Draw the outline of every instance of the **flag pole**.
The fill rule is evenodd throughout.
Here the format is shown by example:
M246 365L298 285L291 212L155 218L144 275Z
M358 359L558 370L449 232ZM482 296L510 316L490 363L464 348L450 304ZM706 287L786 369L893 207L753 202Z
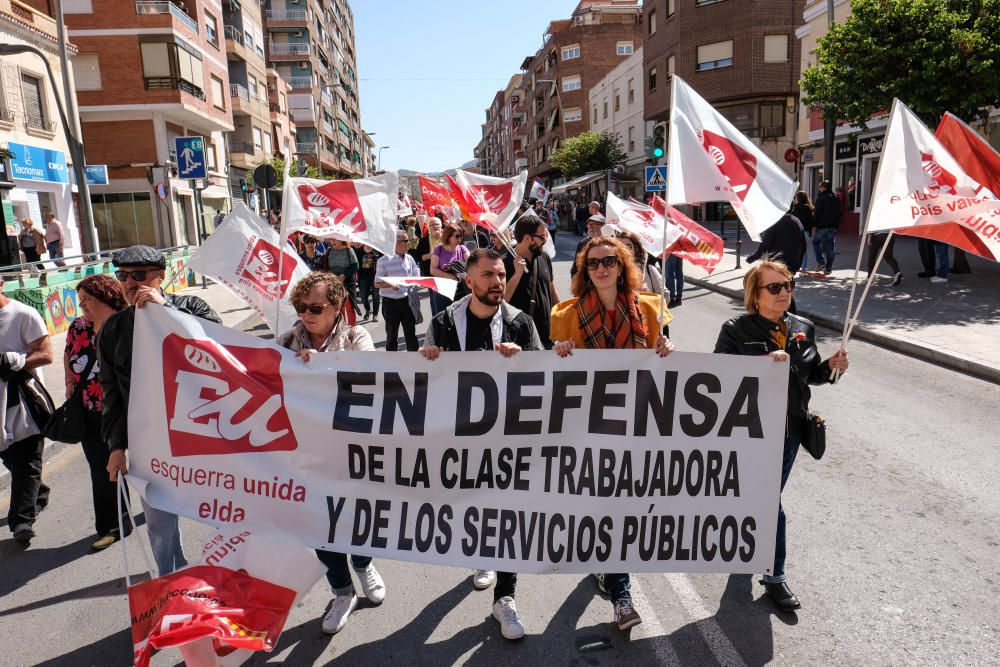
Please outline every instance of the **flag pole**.
M878 267L881 263L894 234L894 230L889 230L888 234L879 252L876 260L874 264L875 270L869 274L865 287L859 299L848 327L845 341L850 338L857 323L862 306L865 300L874 278L877 274Z
M279 253L278 262L278 293L275 305L276 309L274 334L276 338L281 332L280 328L282 283L284 257L287 243L287 237L285 233L287 222L285 212L290 195L290 161L286 160L284 165L283 182L283 186L282 209L278 232L279 237L278 242ZM266 223L270 226L270 219Z
M664 214L662 238L661 271L661 294L660 311L658 319L661 331L664 325L666 309L667 279L666 263L668 259L667 254L667 227L670 216L669 180L670 174L670 157L672 153L673 133L671 132L668 146L667 163L667 177L664 182ZM676 76L671 75L671 103L670 118L668 122L668 129L673 129L673 114L676 103Z

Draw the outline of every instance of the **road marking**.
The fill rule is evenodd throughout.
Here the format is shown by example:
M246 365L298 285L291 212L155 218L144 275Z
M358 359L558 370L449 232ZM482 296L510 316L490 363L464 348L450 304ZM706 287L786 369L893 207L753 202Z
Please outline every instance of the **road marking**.
M630 590L634 607L644 621L632 630L631 641L638 639L646 639L653 642L654 650L658 664L665 665L681 665L680 660L670 642L668 634L635 577L632 577Z
M710 611L704 605L701 597L695 589L685 574L672 573L664 575L678 597L689 617L693 621L719 663L724 667L746 667L746 664Z

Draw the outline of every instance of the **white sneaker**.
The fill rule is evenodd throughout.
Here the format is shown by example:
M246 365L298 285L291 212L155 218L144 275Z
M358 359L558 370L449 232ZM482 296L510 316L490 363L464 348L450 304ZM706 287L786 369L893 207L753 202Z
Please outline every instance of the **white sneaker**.
M502 636L509 640L514 640L522 638L526 632L518 616L514 600L512 596L505 596L494 602L493 608L493 616L500 623Z
M484 590L490 587L496 580L496 572L491 570L477 569L474 573L473 578L473 582L475 590Z
M341 631L346 624L349 615L353 612L357 605L358 599L353 592L346 595L337 595L334 597L329 610L324 617L322 621L322 631L327 634L335 634Z
M380 604L384 601L386 592L384 582L379 573L373 565L369 564L364 570L354 569L360 581L364 595L371 602L376 605Z
M947 283L949 279L936 276L934 276L929 279L931 283Z

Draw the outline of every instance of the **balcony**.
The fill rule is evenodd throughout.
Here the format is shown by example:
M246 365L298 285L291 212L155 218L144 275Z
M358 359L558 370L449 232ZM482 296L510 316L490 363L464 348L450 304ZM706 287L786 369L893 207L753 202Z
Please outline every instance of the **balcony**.
M295 27L307 27L308 18L306 9L272 9L265 12L268 28Z
M17 22L30 25L35 30L53 39L57 39L57 31L55 21L47 15L34 9L27 4L18 0L12 0L8 2L0 2L0 15L6 15L14 18Z
M300 60L307 58L311 55L311 49L309 43L299 43L277 42L271 41L269 45L269 52L272 60L279 60L284 59L289 60Z
M316 142L296 142L295 146L297 154L305 154L316 155L318 146Z
M135 5L137 15L149 15L170 14L196 34L199 32L198 24L196 20L191 17L186 13L184 8L166 0L136 0Z
M283 77L291 90L299 90L306 89L311 90L313 86L312 78L308 76L299 76L295 77Z
M316 121L316 115L315 110L311 107L290 107L289 112L296 124L300 126L314 126Z
M236 154L255 155L255 146L250 142L230 142L229 149L231 154Z
M205 94L202 89L179 77L149 77L144 79L144 86L146 90L180 90L205 101Z

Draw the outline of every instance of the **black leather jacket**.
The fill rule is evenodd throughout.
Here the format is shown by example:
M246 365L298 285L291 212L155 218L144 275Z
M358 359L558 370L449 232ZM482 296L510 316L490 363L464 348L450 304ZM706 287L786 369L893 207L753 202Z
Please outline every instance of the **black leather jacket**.
M832 371L827 361L822 360L815 343L815 328L812 322L802 317L787 313L784 319L788 333L784 349L790 357L786 431L788 435L801 435L811 395L809 385L818 385L832 382ZM728 321L722 326L714 352L719 353L758 356L768 354L779 349L771 337L771 332L777 329L778 325L757 314L744 314Z
M103 402L101 431L103 439L111 451L128 449L127 419L129 403L135 308L131 306L109 318L100 329L97 342L100 365L99 376L103 392ZM221 317L202 299L195 296L179 296L164 294L167 306L218 324L222 324Z

